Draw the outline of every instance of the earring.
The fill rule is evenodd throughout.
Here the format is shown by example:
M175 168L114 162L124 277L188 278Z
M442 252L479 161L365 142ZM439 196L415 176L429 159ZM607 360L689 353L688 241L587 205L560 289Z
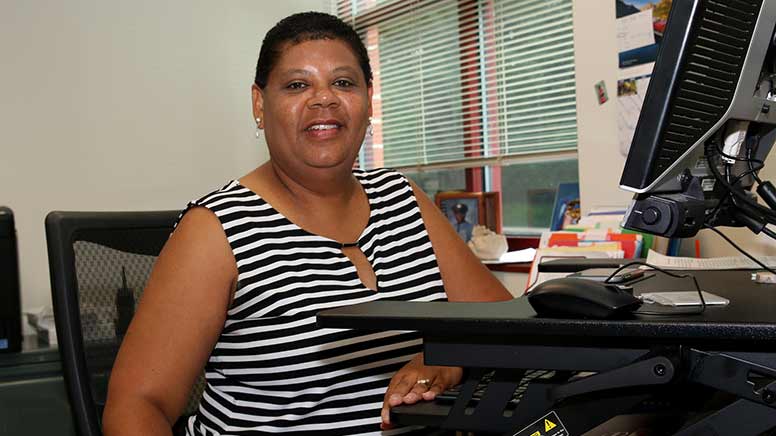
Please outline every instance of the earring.
M255 131L256 138L259 138L260 136L260 127L261 119L257 117L256 120L256 133Z
M373 132L372 117L369 117L369 123L367 129L367 133L370 137L373 136Z

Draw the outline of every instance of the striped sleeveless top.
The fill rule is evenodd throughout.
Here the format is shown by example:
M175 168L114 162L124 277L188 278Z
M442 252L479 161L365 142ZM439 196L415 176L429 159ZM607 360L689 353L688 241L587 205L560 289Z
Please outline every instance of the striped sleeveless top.
M189 205L207 207L219 218L235 257L238 269L238 284L222 332L205 368L206 385L198 411L188 422L187 435L244 435L281 434L314 435L398 434L414 430L409 427L380 432L380 412L388 383L397 370L421 350L422 342L417 333L392 331L371 333L341 329L318 328L315 316L319 310L379 300L434 301L446 299L437 262L412 189L406 178L394 170L353 171L370 201L370 218L357 243L373 268L377 280L378 292L366 288L358 277L355 266L343 253L339 242L307 232L290 221L259 196L235 181Z

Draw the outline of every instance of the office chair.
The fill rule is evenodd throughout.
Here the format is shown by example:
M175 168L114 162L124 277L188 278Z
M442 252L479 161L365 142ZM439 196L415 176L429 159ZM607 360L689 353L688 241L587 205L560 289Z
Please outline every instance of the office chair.
M63 212L56 211L48 214L45 220L53 304L59 348L70 402L78 432L83 436L101 436L101 419L106 399L109 376L120 344L156 258L171 232L179 211L121 212ZM204 387L204 373L195 384L187 406L177 428L186 416L195 412Z

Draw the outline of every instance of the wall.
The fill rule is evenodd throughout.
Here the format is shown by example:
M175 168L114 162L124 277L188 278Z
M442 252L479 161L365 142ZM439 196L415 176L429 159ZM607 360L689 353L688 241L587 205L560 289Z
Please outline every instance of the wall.
M616 98L618 65L615 20L615 0L574 0L574 38L578 132L579 175L582 212L586 213L593 206L619 206L627 203L631 195L619 189L619 181L625 159L618 152ZM604 80L610 101L599 105L594 85Z
M281 2L234 0L226 2L179 0L100 1L96 0L5 0L0 3L0 53L4 53L0 73L0 203L15 210L19 244L24 309L50 304L49 276L43 222L48 210L143 210L183 208L186 202L224 184L229 179L239 177L267 158L265 145L254 137L255 128L250 107L250 88L261 38L276 21L286 15L303 10L328 10L327 0L288 0Z
M594 206L627 205L632 195L619 189L619 180L626 159L618 152L617 137L617 114L616 99L618 70L614 0L574 0L574 17L577 109L579 144L579 168L581 203L584 213ZM765 236L755 236L745 229L723 229L723 232L752 253L762 255L776 255L776 243ZM698 234L702 257L738 255L737 251L711 231L705 230ZM769 157L760 176L766 180L776 180L776 150ZM602 105L598 104L594 84L604 79L610 100ZM688 240L683 243L681 255L694 255L694 240Z

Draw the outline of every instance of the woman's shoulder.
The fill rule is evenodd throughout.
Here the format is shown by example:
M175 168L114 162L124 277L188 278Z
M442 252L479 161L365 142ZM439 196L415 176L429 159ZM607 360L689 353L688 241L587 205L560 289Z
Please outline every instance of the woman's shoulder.
M223 221L230 210L240 210L244 208L265 203L259 196L249 189L242 185L235 179L228 182L220 188L214 189L206 194L188 202L186 206L180 213L176 222L176 227L190 210L197 208L203 208L208 210Z
M240 184L238 180L234 179L229 181L220 188L214 189L196 199L189 202L189 206L203 206L209 208L218 205L233 201L244 201L248 199L257 197L257 195L252 191Z

